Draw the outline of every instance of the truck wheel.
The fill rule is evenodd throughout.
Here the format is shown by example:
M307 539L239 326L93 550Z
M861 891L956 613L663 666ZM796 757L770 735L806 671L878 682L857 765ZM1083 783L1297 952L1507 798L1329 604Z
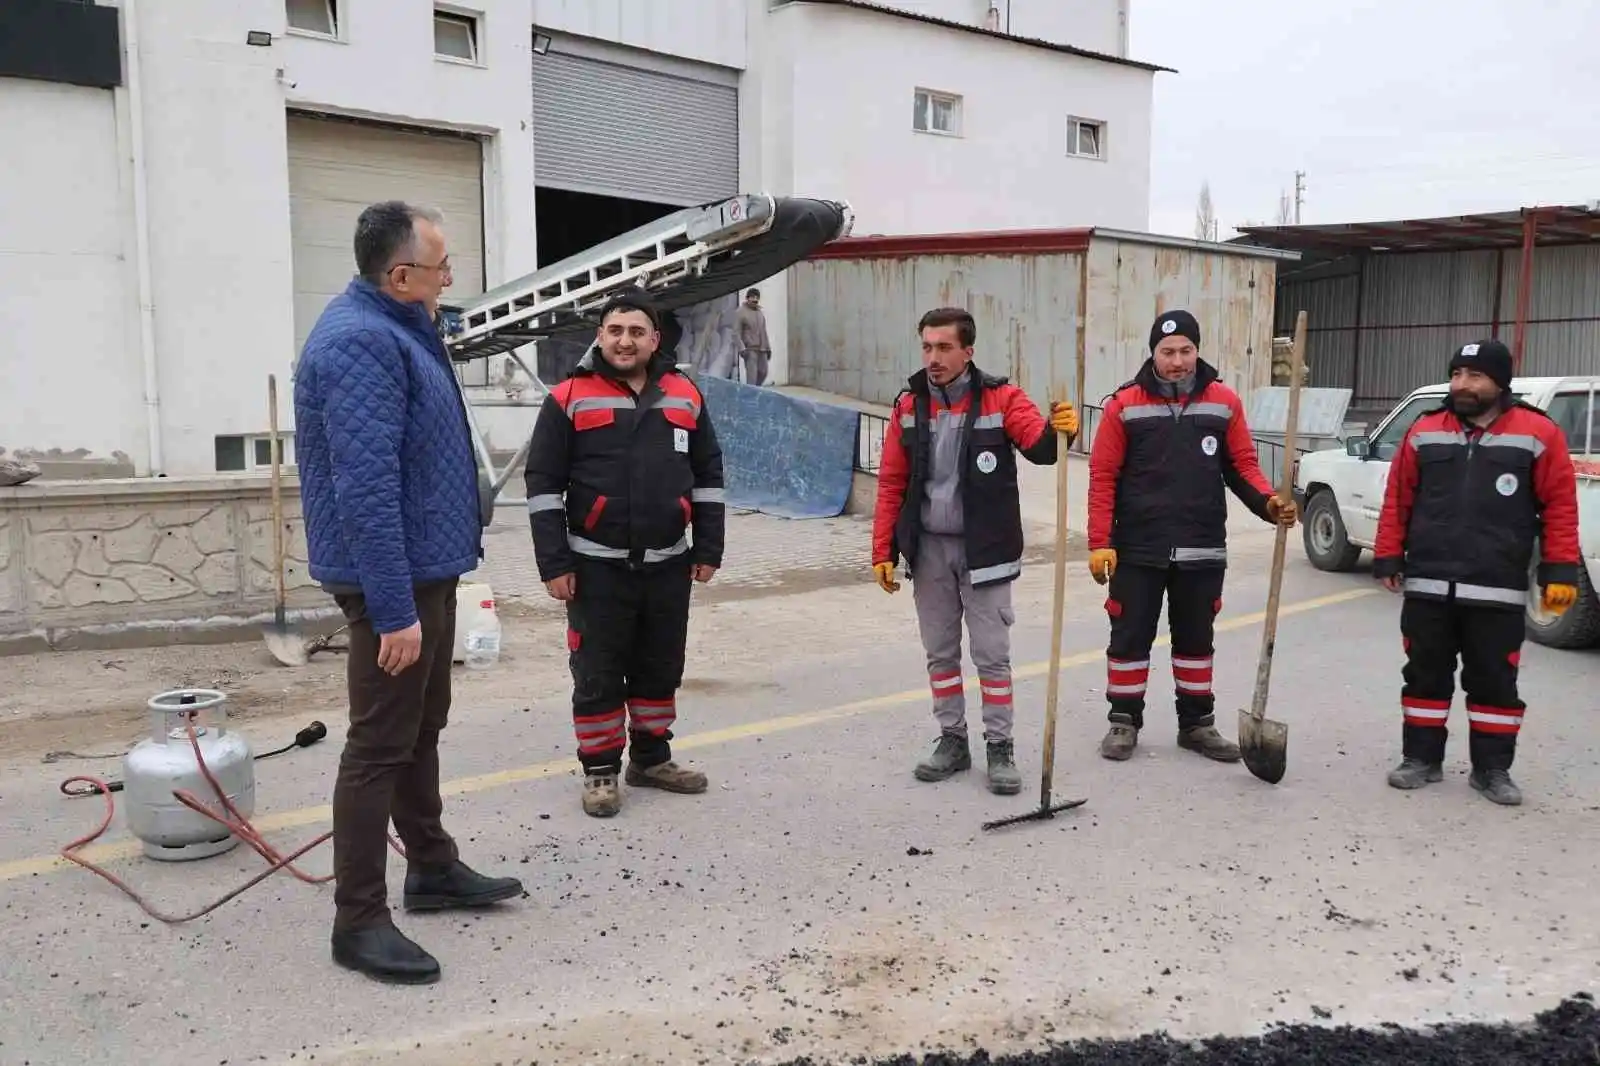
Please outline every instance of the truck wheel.
M1317 569L1332 572L1347 572L1353 570L1361 555L1361 547L1349 543L1333 492L1327 489L1318 489L1307 501L1303 518L1303 543L1308 558Z
M1600 644L1600 601L1584 567L1580 564L1577 583L1578 595L1576 602L1563 614L1558 616L1546 611L1542 604L1542 592L1535 577L1530 583L1526 611L1526 631L1530 639L1539 644L1560 649L1583 649Z

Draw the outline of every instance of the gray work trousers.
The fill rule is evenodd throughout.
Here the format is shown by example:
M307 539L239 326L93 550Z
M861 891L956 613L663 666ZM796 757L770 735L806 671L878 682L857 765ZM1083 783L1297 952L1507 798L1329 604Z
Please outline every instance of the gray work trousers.
M1014 621L1010 581L974 588L969 580L963 537L923 533L919 538L916 563L910 575L921 638L926 655L935 718L943 732L965 737L967 731L964 683L962 675L962 624L964 618L980 683L985 740L1008 741L1012 736L1013 709L1009 629Z
M740 351L744 369L744 379L746 383L759 386L764 385L767 377L770 353L764 350L747 348Z

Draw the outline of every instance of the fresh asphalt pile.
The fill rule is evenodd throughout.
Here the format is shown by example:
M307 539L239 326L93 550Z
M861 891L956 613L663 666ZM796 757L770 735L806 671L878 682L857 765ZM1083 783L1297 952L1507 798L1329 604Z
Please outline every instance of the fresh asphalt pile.
M936 1054L917 1059L907 1056L870 1062L870 1066L1261 1066L1368 1066L1373 1063L1423 1066L1600 1066L1600 1016L1589 993L1580 993L1522 1025L1469 1023L1416 1030L1395 1025L1372 1029L1304 1025L1282 1026L1258 1037L1185 1041L1158 1034L1123 1040L1097 1040L1058 1045L1048 1050L995 1058L982 1051L966 1056ZM785 1066L825 1066L814 1059L799 1059ZM870 1060L857 1058L851 1066L868 1066Z

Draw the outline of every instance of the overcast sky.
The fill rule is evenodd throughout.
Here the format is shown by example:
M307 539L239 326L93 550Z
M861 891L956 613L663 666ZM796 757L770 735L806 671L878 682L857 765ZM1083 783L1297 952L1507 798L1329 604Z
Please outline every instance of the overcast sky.
M1295 170L1307 171L1302 222L1325 223L1449 215L1532 205L1600 200L1600 2L1590 0L1362 0L1326 4L1305 0L1131 0L1130 55L1180 71L1155 76L1150 230L1193 237L1199 188L1209 178L1222 240L1235 224L1275 222L1279 195L1293 187Z

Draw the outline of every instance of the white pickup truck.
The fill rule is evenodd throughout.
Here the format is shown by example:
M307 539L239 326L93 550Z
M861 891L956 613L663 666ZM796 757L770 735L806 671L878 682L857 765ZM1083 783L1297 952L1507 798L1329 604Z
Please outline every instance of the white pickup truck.
M1304 550L1312 564L1325 571L1350 571L1365 551L1373 548L1392 458L1405 433L1420 415L1439 406L1449 389L1444 382L1415 390L1384 418L1369 436L1346 439L1344 450L1323 450L1302 455L1295 467L1295 496L1302 509ZM1600 643L1600 511L1600 376L1517 378L1512 383L1513 392L1524 401L1545 411L1563 430L1579 471L1580 548L1587 570L1580 573L1578 602L1561 616L1551 615L1541 607L1537 585L1531 581L1526 621L1530 639L1552 647L1581 648Z

